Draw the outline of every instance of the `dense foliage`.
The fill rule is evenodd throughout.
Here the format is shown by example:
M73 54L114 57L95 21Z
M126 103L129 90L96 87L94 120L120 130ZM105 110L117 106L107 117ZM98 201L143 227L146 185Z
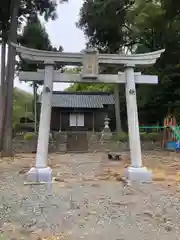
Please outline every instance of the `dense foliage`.
M64 49L60 45L58 49L52 46L48 33L47 33L45 28L41 23L37 15L35 14L32 15L30 15L28 19L27 24L24 28L21 35L19 35L19 39L18 39L21 45L31 48L37 49L40 50L60 51L60 52ZM38 68L44 68L44 66L39 64L29 64L24 61L21 59L19 63L18 61L19 70L26 71L37 71Z
M158 85L155 86L141 85L137 87L137 93L140 119L140 123L150 124L163 121L164 116L168 113L175 114L176 118L180 121L180 82L179 80L180 70L180 1L158 0L135 0L134 2L126 0L93 0L85 0L80 12L80 17L78 25L84 32L88 40L88 44L98 47L100 52L105 52L116 53L121 52L125 53L128 51L132 53L142 53L154 51L164 48L167 49L159 61L154 66L150 68L141 69L141 72L148 74L157 74L160 80ZM95 84L75 84L69 88L78 91L88 90L113 91L113 86L108 84L99 86ZM120 92L121 96L125 101L124 91L123 85ZM122 108L122 115L125 115L125 106L121 104Z
M80 12L80 19L78 25L84 32L89 40L87 44L95 46L101 50L108 52L110 51L113 52L119 51L125 43L126 39L126 30L125 26L126 20L126 11L132 4L132 0L123 0L119 1L115 0L108 0L104 1L104 0L95 1L85 0Z

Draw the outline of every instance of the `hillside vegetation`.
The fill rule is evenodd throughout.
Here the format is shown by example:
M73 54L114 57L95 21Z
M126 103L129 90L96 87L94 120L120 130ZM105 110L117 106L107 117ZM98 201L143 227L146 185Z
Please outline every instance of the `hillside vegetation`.
M13 97L13 127L17 127L15 126L20 122L20 118L23 117L27 117L31 119L33 119L33 95L27 92L17 88L14 88Z

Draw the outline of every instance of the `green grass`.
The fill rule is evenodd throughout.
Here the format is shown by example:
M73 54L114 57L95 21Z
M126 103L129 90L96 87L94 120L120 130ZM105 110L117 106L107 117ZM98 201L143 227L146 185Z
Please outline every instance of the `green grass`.
M160 133L156 132L146 133L148 132L140 132L140 137L141 141L159 141L160 139ZM124 132L123 132L117 137L118 136L113 136L113 140L117 141L126 142L128 141L128 134Z

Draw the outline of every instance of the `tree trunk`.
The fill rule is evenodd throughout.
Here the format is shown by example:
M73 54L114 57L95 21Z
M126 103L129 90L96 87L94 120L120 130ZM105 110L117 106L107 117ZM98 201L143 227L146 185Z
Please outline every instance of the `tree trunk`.
M17 43L17 38L18 18L18 14L20 2L20 0L14 0L10 3L12 4L11 10L12 8L11 15L11 20L9 33L8 40L8 55L7 76L7 88L5 114L5 126L4 130L3 151L3 156L12 156L12 120L13 100L13 86L14 80L15 62L16 52L15 48L11 46L11 42Z
M0 115L0 153L2 149L3 136L4 130L3 132L4 124L5 106L5 90L6 92L5 85L5 78L6 60L6 29L4 26L2 29L2 37L1 54L1 68L0 85L0 110L1 108Z

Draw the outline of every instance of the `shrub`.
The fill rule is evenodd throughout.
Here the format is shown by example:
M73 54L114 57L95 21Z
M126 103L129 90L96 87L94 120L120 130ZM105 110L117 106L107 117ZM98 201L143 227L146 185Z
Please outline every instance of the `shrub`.
M124 142L128 141L128 134L124 132L120 132L122 133L118 136L115 134L113 134L112 139L114 141L120 141Z
M152 131L154 133L158 133L158 129L157 128L153 128Z
M145 132L145 128L139 128L139 131L143 133Z
M124 142L128 141L128 134L124 132L122 132L117 138L117 136L114 138L113 139L117 141L121 141Z
M160 133L156 132L146 133L148 132L140 132L140 137L141 141L159 141L160 137ZM128 141L128 134L124 132L123 132L119 135L121 136L116 137L118 136L113 136L113 138L112 139L116 141L119 141L124 142Z
M160 133L156 132L153 132L148 134L149 136L149 140L156 141L160 140Z
M149 140L148 137L148 133L144 132L140 132L140 137L141 141L145 141Z
M140 137L142 141L158 141L159 139L160 133L155 132L147 133L143 132L145 133L140 133Z
M122 132L119 137L119 141L123 141L123 142L128 140L128 134L124 132Z
M37 135L35 133L29 132L27 133L25 133L24 136L24 140L31 140Z

